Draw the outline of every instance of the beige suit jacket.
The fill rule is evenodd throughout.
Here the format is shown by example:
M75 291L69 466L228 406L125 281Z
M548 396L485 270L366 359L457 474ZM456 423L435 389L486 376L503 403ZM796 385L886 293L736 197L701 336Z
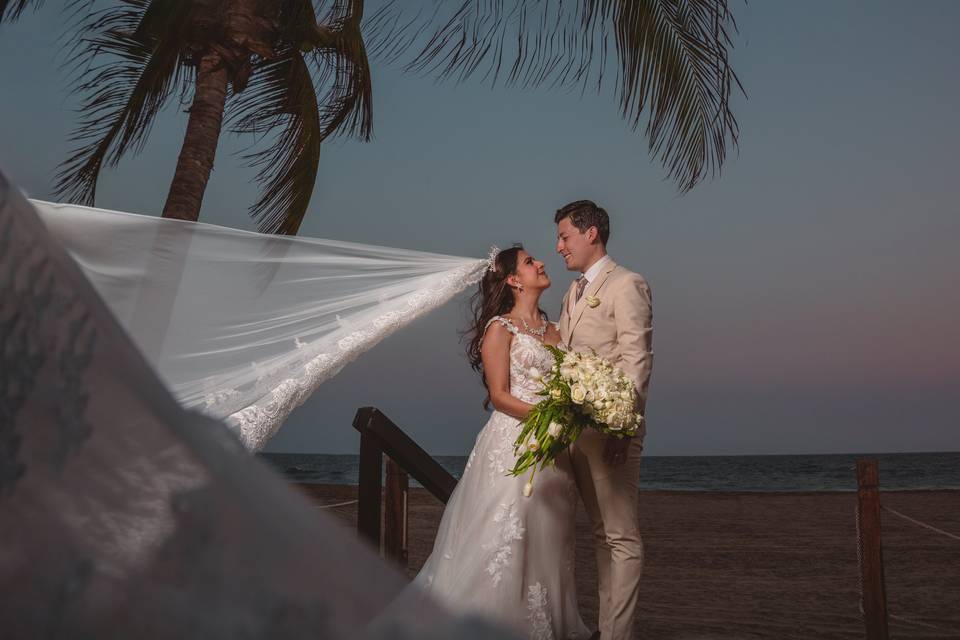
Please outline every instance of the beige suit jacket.
M586 288L580 300L575 305L576 280L572 283L564 297L559 326L562 342L574 351L594 350L622 370L634 381L638 395L640 412L644 414L652 366L652 298L649 286L642 276L616 264L611 260ZM641 438L645 430L645 423L638 434ZM591 300L596 306L590 306Z

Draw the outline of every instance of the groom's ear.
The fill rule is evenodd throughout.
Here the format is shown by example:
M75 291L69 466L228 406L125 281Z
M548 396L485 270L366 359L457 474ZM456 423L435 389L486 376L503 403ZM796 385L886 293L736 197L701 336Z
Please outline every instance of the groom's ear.
M598 238L599 232L597 226L591 226L586 230L585 234L587 238L588 242L592 244L595 243Z

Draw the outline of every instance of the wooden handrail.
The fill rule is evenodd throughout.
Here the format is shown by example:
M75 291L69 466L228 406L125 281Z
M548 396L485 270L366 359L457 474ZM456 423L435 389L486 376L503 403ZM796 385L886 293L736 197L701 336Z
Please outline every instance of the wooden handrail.
M380 447L383 452L392 459L432 494L444 503L448 501L457 483L456 479L404 432L380 411L373 407L365 407L358 410L353 425L363 436L370 436Z
M357 412L353 425L361 434L359 470L358 507L358 532L379 549L381 543L382 477L384 455L388 457L386 498L387 506L384 522L386 529L384 537L386 555L406 565L407 501L407 485L406 474L410 475L432 494L444 503L448 501L457 483L456 479L380 411L373 407L362 407Z

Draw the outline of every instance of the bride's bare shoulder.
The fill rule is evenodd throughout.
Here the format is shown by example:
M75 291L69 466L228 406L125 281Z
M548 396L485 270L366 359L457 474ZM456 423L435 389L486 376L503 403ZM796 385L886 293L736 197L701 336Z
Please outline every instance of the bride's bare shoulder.
M509 344L515 331L508 319L500 316L495 316L488 321L484 330L482 341L482 347L488 346L488 342L491 346Z

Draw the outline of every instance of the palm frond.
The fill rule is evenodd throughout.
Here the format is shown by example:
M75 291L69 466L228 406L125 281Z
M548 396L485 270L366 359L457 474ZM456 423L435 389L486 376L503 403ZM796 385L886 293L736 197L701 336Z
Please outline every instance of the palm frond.
M70 201L90 205L94 204L97 183L102 166L115 166L127 151L140 152L156 118L174 89L186 90L180 48L183 29L189 18L188 4L169 0L127 0L120 5L80 15L75 31L72 92L81 96L80 118L71 138L77 149L60 165L55 192Z
M372 123L372 83L360 28L363 0L334 1L324 16L318 21L311 1L288 2L278 21L278 32L284 34L277 57L257 63L248 87L228 107L228 126L234 133L252 133L263 137L276 126L281 130L266 149L245 155L245 159L260 170L258 178L263 194L250 210L261 232L296 235L311 197L319 164L320 147L323 141L334 135L353 135L369 140ZM310 51L305 56L300 49Z
M683 193L690 190L706 176L718 173L730 147L735 148L740 130L729 106L733 85L741 86L729 63L730 33L737 29L726 0L513 0L464 0L457 4L435 0L433 11L412 10L408 0L391 0L364 24L372 57L403 66L405 71L461 83L477 76L493 85L500 83L523 88L604 88L612 58L616 58L614 92L623 117L633 129L639 128L643 114L647 113L646 135L650 153L658 158Z
M591 70L601 72L604 63L602 45L608 28L597 9L595 0L576 2L557 0L520 0L512 2L501 0L463 0L459 3L435 1L432 11L414 10L404 0L390 0L363 26L372 56L391 64L401 63L407 71L446 80L465 81L479 74L494 87L501 80L508 85L527 88L585 83Z
M0 0L0 23L17 21L28 8L32 5L33 10L39 10L44 4L44 0ZM73 14L81 10L94 4L97 0L68 0L62 9L62 13Z
M264 133L276 127L281 129L266 149L246 154L245 159L253 166L260 169L257 178L263 194L250 210L261 232L296 235L310 201L318 170L321 143L325 137L314 87L309 69L301 52L290 46L274 59L255 66L249 85L231 108L231 118L236 121L231 127L235 132Z
M316 86L326 90L319 100L324 138L334 135L356 136L365 141L370 139L373 118L371 73L361 26L363 16L364 0L335 0L318 23L329 29L330 38L313 50L310 60Z
M19 19L24 11L33 3L35 9L39 9L43 5L43 0L0 0L0 25L4 22L13 22Z
M623 116L635 127L639 125L642 111L649 105L646 133L651 154L657 156L684 193L690 190L707 175L716 175L726 158L728 140L735 148L740 131L729 102L733 82L739 83L729 63L727 48L732 44L727 30L736 26L724 0L688 0L684 2L643 2L624 4L613 15L620 68L618 91Z

